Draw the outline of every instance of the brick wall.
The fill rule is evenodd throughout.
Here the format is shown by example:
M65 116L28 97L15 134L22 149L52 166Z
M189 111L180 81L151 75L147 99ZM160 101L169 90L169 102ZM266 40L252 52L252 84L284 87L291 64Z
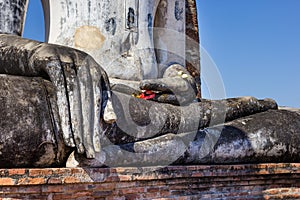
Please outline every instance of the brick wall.
M300 198L300 164L260 164L258 165L224 165L202 166L176 166L161 168L148 167L144 168L61 168L39 169L0 169L0 199L45 199L49 200L54 199L122 199L126 200L135 199L215 199L275 199Z

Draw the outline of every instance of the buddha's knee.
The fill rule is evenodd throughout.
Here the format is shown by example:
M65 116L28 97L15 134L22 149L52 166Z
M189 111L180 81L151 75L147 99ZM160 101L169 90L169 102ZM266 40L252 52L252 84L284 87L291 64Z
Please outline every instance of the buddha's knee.
M65 146L61 135L59 125L54 121L55 109L51 109L54 105L50 103L50 98L51 94L47 91L46 86L43 79L39 78L33 78L4 75L0 75L0 154L0 167L36 167L63 166L69 153L70 149Z

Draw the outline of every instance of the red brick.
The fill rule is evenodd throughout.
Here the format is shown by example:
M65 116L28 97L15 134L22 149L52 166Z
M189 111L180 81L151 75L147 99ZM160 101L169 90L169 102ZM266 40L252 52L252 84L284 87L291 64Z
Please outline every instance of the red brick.
M97 184L93 185L93 188L90 188L90 186L88 186L90 190L91 189L95 191L101 191L114 190L116 188L116 184L114 183L105 183L101 184ZM117 184L119 184L118 182Z
M150 199L149 198L153 199L154 198L158 198L159 197L158 193L143 193L142 196L144 198Z
M47 183L50 184L62 184L63 182L61 178L51 177L48 181Z
M82 174L87 173L83 170L85 169L79 168L71 168L71 174Z
M145 192L145 188L129 188L125 189L121 189L120 192L121 195L126 194L136 194Z
M245 165L183 166L169 167L156 171L148 171L153 168L142 169L147 174L142 174L140 169L134 168L85 169L77 168L69 169L65 168L59 169L6 169L0 170L0 180L6 184L10 180L10 184L15 183L23 184L10 187L5 185L1 187L0 194L8 198L47 199L47 195L52 194L53 199L63 200L64 199L98 199L102 198L115 199L137 199L146 198L151 199L156 198L161 200L166 199L178 198L197 199L206 198L210 199L219 198L229 198L252 199L265 197L266 199L281 198L287 199L290 198L296 199L300 197L300 181L300 164L263 164L261 165ZM97 179L97 174L104 174L108 179L103 180ZM78 184L80 177L85 177L86 182ZM30 173L31 177L26 177L26 172ZM68 184L62 184L65 179ZM289 188L292 184L295 188ZM48 180L47 185L43 182ZM17 177L20 177L19 182Z
M128 175L120 175L118 177L120 182L121 181L131 181L132 180L132 176Z
M65 188L65 190L71 193L82 191L87 191L88 189L88 184L64 184Z
M69 200L74 199L74 196L71 194L59 193L57 193L53 195L52 199L55 200Z
M36 176L45 176L52 175L52 173L53 173L51 169L30 169L29 172L29 176L33 177Z
M25 169L9 169L8 172L9 177L10 176L17 175L24 175L26 171Z
M152 186L154 187L163 186L167 184L170 184L170 180L171 181L173 180L171 179L167 180L159 180L147 181L137 182L137 185L140 187L145 186L143 187L148 187Z
M67 184L72 183L80 183L81 182L79 178L73 177L65 177L63 180L63 182Z
M96 191L94 192L93 193L93 197L98 198L105 197L109 197L114 196L113 193L113 191Z
M67 191L63 185L44 185L42 188L42 193L59 193L68 191L68 189Z
M0 198L0 200L9 200L7 199L12 200L21 200L25 197L23 197L19 196L21 197L11 198Z
M266 193L271 195L278 194L279 190L278 192L278 189L270 189L264 192L266 192Z
M105 197L96 197L97 200L101 199L102 200L102 199L107 200L116 200L117 199L116 196L111 196L109 197L110 196L103 198Z
M15 185L15 180L11 178L0 178L0 185L11 185L11 186Z
M196 172L192 173L191 177L203 177L204 173L202 172ZM210 174L205 174L206 176L211 175L213 174L210 172L208 173Z
M161 191L160 190L160 188L158 187L149 187L151 188L147 188L147 193L152 193Z
M284 198L289 198L292 199L290 198L295 199L299 199L300 195L299 193L291 193L289 194L284 195L283 194Z
M294 189L286 188L281 188L280 191L282 193L292 192L293 190Z
M17 187L3 186L1 186L1 188L0 193L3 194L14 194L19 192L17 191L21 188Z
M116 184L116 188L123 188L136 187L136 182L120 182Z
M123 197L127 200L133 200L142 199L140 194L128 194L124 196ZM123 198L119 198L117 199L121 199Z
M23 178L19 179L17 184L20 185L38 185L45 184L46 182L45 178Z
M182 196L184 197L178 197L177 200L189 200L190 198L186 196Z
M28 194L40 194L42 190L40 186L26 186L24 187L19 187L19 191L18 191L19 193Z
M171 195L170 191L168 190L164 190L166 191L160 191L159 193L160 195L158 196L163 197L167 197Z
M76 192L72 195L77 198L80 197L88 197L92 196L92 192L84 191L86 192Z
M111 175L105 178L105 182L116 182L120 181L118 176L116 175Z
M167 169L165 170L170 171L179 172L177 171L183 172L187 171L187 166L169 166L163 169Z
M65 175L66 176L71 174L72 169L68 168L53 168L52 171L53 174L56 175Z
M186 180L188 179L174 179L176 178L168 180L167 179L167 184L170 185L176 185L188 182L190 182L190 179ZM164 184L166 184L165 182Z

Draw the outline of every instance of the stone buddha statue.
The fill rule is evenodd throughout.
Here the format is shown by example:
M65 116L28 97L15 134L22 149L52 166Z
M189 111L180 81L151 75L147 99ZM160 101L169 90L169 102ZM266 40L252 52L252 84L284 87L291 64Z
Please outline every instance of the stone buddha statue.
M299 161L299 148L295 145L299 138L294 128L300 119L297 112L277 110L277 103L270 99L260 100L250 97L215 100L200 99L200 83L199 40L194 0L119 0L115 1L101 0L82 1L78 0L42 0L45 15L47 42L43 43L21 38L28 0L0 0L0 84L0 100L3 110L0 114L0 157L1 167L37 167L64 166L71 152L75 152L75 158L69 166L119 166L220 163L253 162L268 162L275 158L287 161L291 158ZM295 120L289 125L278 128L279 122L289 121L290 117ZM266 122L266 126L256 122ZM295 137L292 142L287 137ZM288 136L281 136L284 131Z

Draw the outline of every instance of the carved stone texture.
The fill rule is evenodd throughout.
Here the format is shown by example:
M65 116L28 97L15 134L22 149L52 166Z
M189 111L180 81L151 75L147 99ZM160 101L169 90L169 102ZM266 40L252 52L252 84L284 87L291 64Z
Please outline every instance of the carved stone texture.
M186 36L191 39L186 40L186 68L195 79L198 86L199 93L198 91L198 94L200 98L201 96L201 86L200 73L201 69L200 60L200 46L199 29L197 15L197 11L196 0L186 0Z
M41 78L29 78L14 76L0 75L0 153L0 167L27 167L64 166L69 150L65 146L63 142L61 133L57 133L56 128L50 107L56 105L49 105L52 97L51 90L45 89L50 86Z
M248 97L234 98L222 100L204 100L201 102L191 104L187 106L175 106L168 104L163 104L152 101L148 101L132 97L118 92L114 92L113 99L114 108L118 117L116 125L111 127L109 124L106 130L106 136L113 144L121 144L148 139L157 136L169 133L184 133L194 131L233 120L242 117L272 109L277 109L277 103L270 99L262 100L258 100L252 97Z
M25 21L25 18L28 4L28 0L0 0L0 11L1 9L0 16L0 33L4 33L17 35L21 36L22 34Z
M186 17L185 0L160 0L157 8L154 23L154 31L153 38L156 50L157 60L159 67L163 72L171 63L177 63L185 67L186 39L185 31L186 25Z
M242 118L220 125L204 129L197 132L193 132L180 134L169 134L143 141L126 144L118 146L116 145L110 145L103 148L103 152L94 160L88 160L78 157L77 158L81 166L101 166L105 165L112 166L150 166L167 165L172 163L176 165L207 164L250 163L289 162L300 162L300 149L299 145L300 139L299 130L300 118L300 114L296 112L285 110L270 110L265 112L259 113Z
M85 1L77 0L53 0L48 3L43 1L47 24L46 25L48 32L48 42L67 46L77 48L86 52L93 56L98 63L104 68L110 77L122 79L139 81L145 78L157 78L158 73L153 45L151 32L154 15L155 5L157 0L146 1L136 0L117 0L113 1L101 0L89 0Z
M87 157L93 158L94 151L100 151L99 142L98 142L101 131L100 122L102 118L108 123L112 123L115 118L111 102L108 77L102 68L96 63L92 57L83 52L68 47L38 42L7 34L0 34L0 73L14 75L33 77L42 77L52 82L53 90L57 98L53 101L59 107L54 112L57 116L60 126L58 126L62 131L65 143L71 147L77 147L79 153L87 152Z
M300 118L299 111L295 112L286 110L270 110L265 112L256 114L229 122L221 126L212 127L198 132L196 139L192 142L189 142L187 150L182 158L177 161L178 164L183 163L187 164L192 163L196 164L207 163L220 163L224 164L229 163L257 163L280 162L300 162L300 146L299 148L300 138L299 130ZM218 136L218 140L214 146L209 146L209 143L213 144L213 138ZM200 157L202 152L208 152L206 156Z

